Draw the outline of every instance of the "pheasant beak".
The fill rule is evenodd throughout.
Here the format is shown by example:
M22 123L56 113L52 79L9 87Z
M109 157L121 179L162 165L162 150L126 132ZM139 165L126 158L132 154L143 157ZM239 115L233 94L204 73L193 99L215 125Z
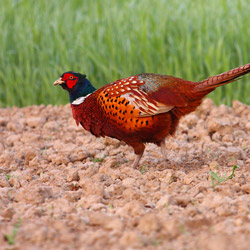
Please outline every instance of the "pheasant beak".
M66 82L62 80L62 77L60 77L60 78L56 80L53 84L55 86L56 85L60 85Z

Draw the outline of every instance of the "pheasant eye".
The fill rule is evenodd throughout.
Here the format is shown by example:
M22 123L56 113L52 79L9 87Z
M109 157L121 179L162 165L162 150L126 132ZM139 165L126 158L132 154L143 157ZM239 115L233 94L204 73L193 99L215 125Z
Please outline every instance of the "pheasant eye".
M69 76L69 79L72 80L73 78L73 76Z

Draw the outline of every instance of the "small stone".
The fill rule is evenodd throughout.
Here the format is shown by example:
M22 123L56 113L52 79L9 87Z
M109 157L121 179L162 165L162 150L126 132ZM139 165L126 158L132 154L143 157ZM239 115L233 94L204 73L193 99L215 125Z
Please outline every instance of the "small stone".
M12 218L15 213L14 209L10 207L5 209L4 209L1 214L4 218L8 219L12 219Z
M14 123L14 121L10 121L9 123L8 121L7 128L9 131L12 131L17 133L22 131L23 127L21 124L15 121Z
M187 205L186 212L189 216L193 217L199 213L199 211L196 207L192 206L188 206Z
M217 170L219 166L218 162L216 161L212 161L209 165L210 170L213 171L217 171Z
M5 143L7 146L11 146L11 147L18 143L20 141L21 135L17 134L12 134L10 135L9 135L5 141Z
M74 152L76 148L76 145L72 143L63 143L63 141L57 140L55 141L54 142L54 147L57 151L61 153L64 152Z
M209 195L205 195L207 196L205 197L200 205L201 207L205 207L207 209L214 209L218 207L222 206L222 205L225 201L224 196L223 196L219 194L215 194L213 193Z
M90 212L88 215L89 220L89 224L93 226L101 226L105 224L106 224L106 223L109 219L109 217L103 213L101 212Z
M226 154L230 157L234 157L236 159L241 159L242 157L242 149L238 147L230 147L226 148Z
M86 151L81 151L77 152L77 159L78 161L82 161L88 157L88 155Z
M0 175L0 187L10 187L10 183L8 181L7 177L5 175L1 174Z
M194 181L195 177L191 175L186 175L183 180L183 184L189 185L190 184Z
M51 204L53 211L53 212L55 215L56 216L60 216L64 214L66 214L75 213L76 211L75 207L73 206L71 202L70 203L67 199L61 198L57 198L59 199L54 199Z
M133 178L127 178L122 181L122 185L126 187L127 188L131 187L135 185L135 179Z
M200 249L211 250L233 250L237 249L237 248L234 243L230 238L230 236L227 236L223 234L218 234L220 235L210 235L204 239L200 239Z
M139 199L140 197L140 190L136 189L138 188L132 187L128 187L125 189L124 190L122 194L122 197L127 200L131 201L135 199Z
M99 184L94 182L92 181L94 180L90 180L92 179L88 177L86 178L80 179L79 184L79 186L83 188L85 195L98 195L102 197L104 193L104 189L100 183Z
M241 188L239 183L235 183L233 187L233 189L236 193L237 192L241 191Z
M250 131L250 122L247 122L245 126L247 131Z
M129 218L132 216L132 217L139 216L143 214L144 214L145 210L144 206L137 200L133 200L133 201L126 203L124 206L117 209L116 213L122 217Z
M109 186L104 189L104 197L107 199L112 197L113 195L115 190L114 185L111 185Z
M233 213L229 207L227 206L219 206L221 207L217 207L215 210L216 214L217 214L221 217L224 217L229 216Z
M94 205L95 204L101 203L102 202L102 198L100 196L96 195L90 195L88 196L83 197L77 202L77 206L78 206L88 209Z
M18 177L14 176L13 176L9 179L9 183L12 187L19 188L20 188L21 185Z
M160 230L161 226L160 222L158 218L155 214L151 213L153 214L146 214L141 217L139 221L138 228L142 233L144 233L148 234L152 232L156 232Z
M241 187L242 190L246 193L250 194L250 184L248 183L246 184L245 184L242 186Z
M238 218L234 220L235 227L236 226L242 226L244 223L242 219L240 218Z
M37 168L40 164L39 163L39 159L37 156L35 157L31 160L30 159L28 166L29 164L29 167L33 168Z
M225 120L214 118L212 118L208 120L207 125L207 129L209 133L213 133L218 132L218 136L215 138L218 138L219 136L223 136L227 134L233 134L233 130L231 122L229 119L223 119Z
M26 122L28 126L34 128L38 127L42 127L43 125L46 121L45 117L30 117L26 119Z
M242 130L238 130L234 131L234 137L237 138L244 138L242 139L247 138L247 134Z
M70 169L68 170L67 181L69 182L74 181L78 181L79 179L78 170L76 169Z
M116 218L112 218L111 220L111 218L107 221L106 222L104 226L104 228L110 231L113 231L122 232L123 228L123 226L124 226L122 221L120 219Z
M119 140L108 137L105 137L103 141L104 145L108 146L111 145L115 147L119 147L120 143L121 144Z
M232 102L232 106L235 113L240 115L246 108L246 106L242 103L239 101L235 100Z
M105 167L110 168L112 168L116 166L117 165L117 161L115 157L110 157L112 158L108 158L108 160L104 162Z
M88 154L87 151L83 150L79 150L78 152L72 154L72 152L68 152L71 154L69 156L71 162L82 161L83 161L88 158ZM65 151L67 152L69 151Z
M145 184L145 186L153 192L155 192L159 190L160 188L160 182L156 179L152 179L154 180L148 180Z
M166 235L170 238L175 238L179 236L182 232L181 227L182 229L180 222L176 219L170 219L172 220L164 221L163 225L164 231L164 235Z
M209 133L213 133L219 130L220 128L220 124L214 119L209 119L207 123L207 129Z
M50 122L46 122L43 127L43 128L51 130L55 130L59 129L59 124L55 121L48 121Z
M34 144L38 145L37 144L40 139L40 134L38 134L30 132L27 131L26 133L26 131L22 133L21 143L22 142L24 144Z
M4 126L3 127L7 125L8 121L8 118L6 117L0 117L0 126Z
M225 142L233 142L234 140L234 136L231 134L227 134L223 136L222 141Z
M75 202L79 200L80 200L82 193L81 189L80 191L65 191L65 196L64 196L67 200L71 202Z
M171 169L166 169L168 170L163 170L162 173L161 177L158 179L163 183L171 183L175 177L175 174L173 170Z
M55 159L54 159L51 161L57 165L61 165L62 164L67 165L69 163L69 159L66 157L62 155L57 155Z
M189 196L187 195L180 195L175 197L176 203L178 206L185 207L189 204L191 200Z
M207 114L211 112L211 109L212 111L215 107L215 105L211 99L207 98L202 102L202 104L199 108L203 113Z
M144 244L143 238L142 237L138 232L134 231L125 231L122 235L122 236L119 241L119 243L123 246L128 247L126 246L137 248L142 248Z
M196 196L196 199L201 200L204 198L204 194L200 192L200 194L199 192Z
M90 209L93 211L98 211L104 209L106 209L106 206L102 203L97 203L92 205L91 204Z
M167 194L162 197L161 198L156 204L156 208L162 208L174 203L174 199L173 196L172 196L168 194Z
M22 188L21 187L17 193L16 193L14 198L15 200L15 201L28 203L33 204L40 204L46 201L44 200L53 196L52 188L50 187L33 187L31 188L27 186L28 187Z
M97 173L98 169L93 167L93 163L92 162L89 162L85 163L82 167L86 169L87 170L79 170L78 173L80 180L81 181L85 179L86 178L92 177L93 175Z
M28 165L29 165L29 162L34 158L37 156L37 152L35 150L29 149L31 150L27 150L25 153L25 164Z
M199 119L197 116L198 115L193 114L189 114L189 115L185 117L185 120L188 126L188 127L192 127L192 126L196 125Z
M220 142L221 140L221 134L219 132L215 132L212 136L212 140L216 142Z

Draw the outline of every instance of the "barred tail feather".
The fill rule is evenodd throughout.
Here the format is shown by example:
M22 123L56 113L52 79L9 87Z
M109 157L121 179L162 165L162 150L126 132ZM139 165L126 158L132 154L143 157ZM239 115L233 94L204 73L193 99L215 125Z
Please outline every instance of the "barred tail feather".
M239 77L249 73L250 71L250 63L239 67L223 73L212 77L210 77L198 83L195 88L195 92L208 92L208 93L212 91L216 88L218 87L237 80L239 79Z

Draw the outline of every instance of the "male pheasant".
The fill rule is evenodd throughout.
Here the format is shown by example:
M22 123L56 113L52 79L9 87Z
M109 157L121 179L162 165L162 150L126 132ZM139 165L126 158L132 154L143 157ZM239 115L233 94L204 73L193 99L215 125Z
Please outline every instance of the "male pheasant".
M250 63L243 66L236 68L224 73L211 77L199 82L194 82L185 80L171 76L149 73L145 73L117 80L97 90L95 89L85 75L71 71L63 73L59 79L54 82L54 85L59 85L64 89L68 91L70 99L73 116L76 121L77 125L81 124L83 128L89 131L97 137L104 136L112 137L122 141L133 147L136 157L133 164L133 168L137 166L143 154L145 147L144 143L154 143L160 146L164 157L166 156L165 139L166 137L175 133L179 121L181 117L195 110L201 103L203 97L218 87L233 81L250 72Z

